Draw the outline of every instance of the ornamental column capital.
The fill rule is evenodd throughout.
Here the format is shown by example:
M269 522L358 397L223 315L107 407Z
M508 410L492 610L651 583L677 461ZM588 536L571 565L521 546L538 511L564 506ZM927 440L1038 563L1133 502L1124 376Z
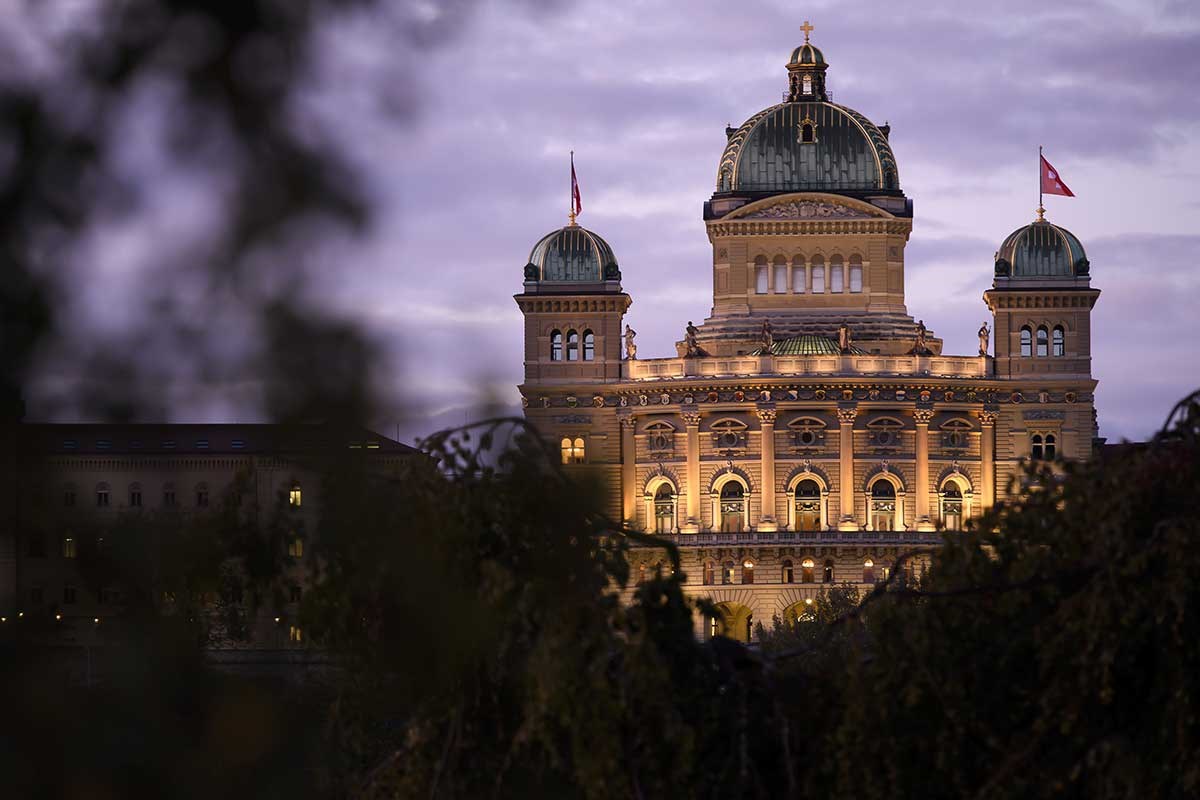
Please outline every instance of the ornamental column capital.
M835 411L840 425L852 425L858 414L858 409L855 407L840 407Z
M776 421L777 417L777 410L773 407L766 408L764 407L759 407L756 411L758 418L762 424L769 424L773 425Z
M935 411L933 409L923 408L917 408L914 412L914 418L917 425L927 425L931 422L935 415Z
M680 411L680 416L686 426L690 428L698 427L701 420L701 415L699 411L690 410Z
M625 411L627 412L618 412L617 417L622 428L631 429L635 427L636 421L631 412Z
M997 411L989 410L984 410L979 413L980 422L983 427L991 427L996 424L999 415Z

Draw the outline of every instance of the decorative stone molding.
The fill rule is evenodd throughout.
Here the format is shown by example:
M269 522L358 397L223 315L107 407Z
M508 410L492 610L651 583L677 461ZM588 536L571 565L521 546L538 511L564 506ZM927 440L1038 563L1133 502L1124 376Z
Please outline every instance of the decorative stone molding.
M701 414L697 411L685 410L680 413L680 416L686 426L690 428L700 426Z
M858 408L837 408L836 413L839 424L848 425L853 424L858 414Z
M592 420L591 417L584 415L561 415L552 418L555 423L564 424L591 424Z
M985 427L994 427L997 421L999 414L997 411L989 410L984 410L979 413L980 424Z
M914 418L917 425L927 425L931 422L935 415L935 411L931 409L923 409L919 408L914 411Z
M1032 410L1021 413L1024 420L1065 420L1065 412L1061 411L1043 410Z
M636 424L636 420L631 413L627 412L623 414L618 414L618 420L622 428L634 428Z
M759 408L756 412L761 424L775 424L777 417L777 411L773 408Z
M857 219L872 218L870 214L845 206L831 203L802 200L776 204L747 213L735 218L750 219Z

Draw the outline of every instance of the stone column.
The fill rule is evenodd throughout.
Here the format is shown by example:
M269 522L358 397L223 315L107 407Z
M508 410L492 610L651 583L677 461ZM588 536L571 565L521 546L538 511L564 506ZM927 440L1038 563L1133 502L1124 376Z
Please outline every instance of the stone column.
M700 477L700 458L699 427L701 416L698 411L682 411L681 416L686 428L687 464L686 474L687 486L687 518L681 530L694 533L699 531L701 522L700 507L701 496Z
M998 412L991 410L980 411L981 435L980 460L980 483L981 506L985 511L995 504L995 427L998 416Z
M635 428L635 420L630 412L619 416L621 431L620 451L621 455L622 510L624 522L628 525L636 527L637 515L637 486Z
M839 425L839 448L840 470L839 484L841 516L838 526L838 530L859 530L860 526L855 517L856 508L854 486L853 424L858 412L855 407L844 407L836 409Z
M761 437L761 469L762 475L761 510L758 530L771 531L778 529L775 518L775 454L774 429L777 413L775 407L759 407L756 412L760 421Z
M916 434L915 456L916 460L915 476L916 506L916 528L920 531L931 531L936 527L930 517L929 508L930 487L928 448L929 425L934 415L934 410L926 408L919 408L914 411Z

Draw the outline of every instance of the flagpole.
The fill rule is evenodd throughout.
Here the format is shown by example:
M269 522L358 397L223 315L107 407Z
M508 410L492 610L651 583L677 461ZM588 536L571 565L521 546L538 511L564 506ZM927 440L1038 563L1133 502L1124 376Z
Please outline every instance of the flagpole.
M569 221L570 225L576 225L576 218L574 202L574 179L573 156L573 148L570 152L570 159L572 180L569 184Z
M1044 213L1042 183L1042 175L1043 147L1039 144L1039 158L1038 173L1039 199L1037 211L1038 216L1037 221L1044 221Z

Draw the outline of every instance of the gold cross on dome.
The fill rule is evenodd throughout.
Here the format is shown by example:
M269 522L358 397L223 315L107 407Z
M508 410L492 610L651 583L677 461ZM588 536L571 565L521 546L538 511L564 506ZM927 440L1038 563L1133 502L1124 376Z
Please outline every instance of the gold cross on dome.
M807 19L801 27L801 30L804 32L806 45L809 41L809 35L814 28Z

